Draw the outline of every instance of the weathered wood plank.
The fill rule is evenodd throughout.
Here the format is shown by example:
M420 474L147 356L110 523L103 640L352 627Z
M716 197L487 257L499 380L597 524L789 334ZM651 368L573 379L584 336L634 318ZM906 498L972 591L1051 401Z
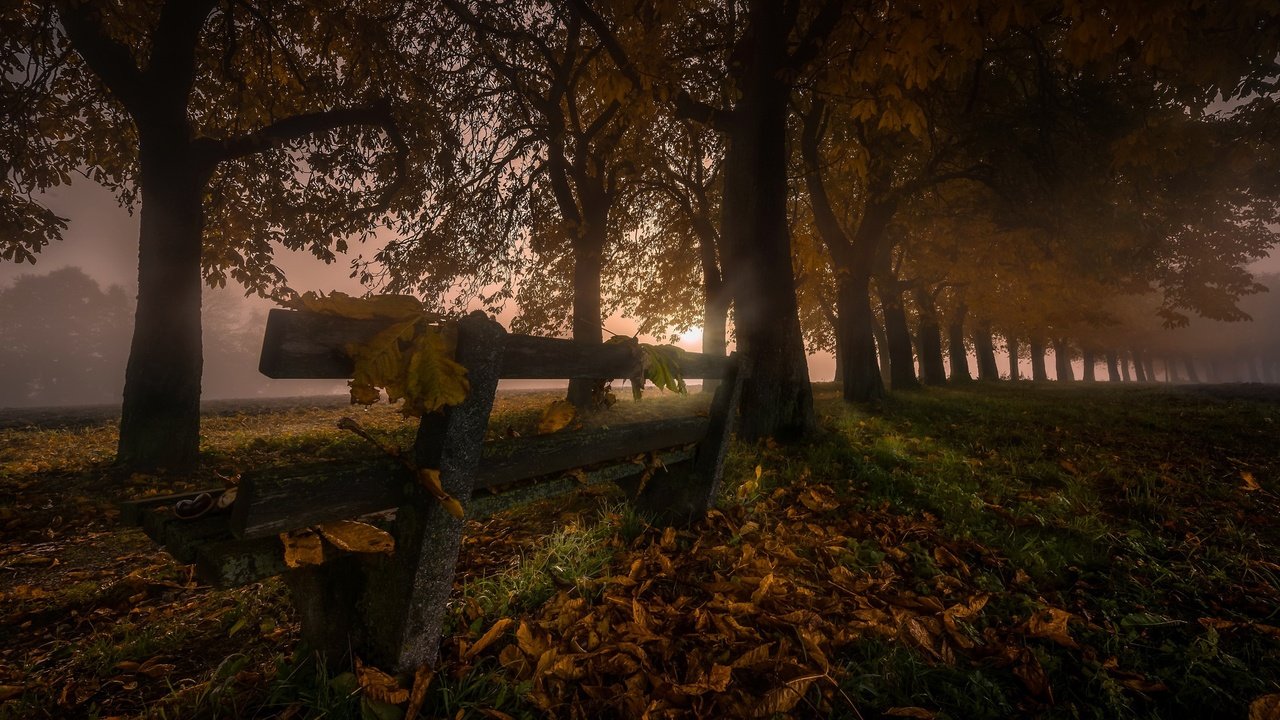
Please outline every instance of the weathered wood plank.
M349 344L362 342L390 323L384 319L358 320L308 312L274 309L269 312L259 369L264 375L274 378L350 378L354 368L344 348ZM635 344L588 344L565 339L507 334L499 377L509 379L629 378L638 374L642 355ZM728 370L728 358L687 353L680 368L685 379L722 378Z
M709 420L700 416L628 424L607 428L563 432L533 438L508 440L491 443L485 448L485 458L478 472L476 488L486 488L614 460L624 460L639 454L699 442L706 433Z
M262 473L247 473L242 476L238 495L231 514L230 530L238 538L264 537L325 522L353 518L395 507L403 500L403 486L413 480L409 473L397 460L384 456L361 460L314 463Z
M216 494L222 492L225 488L217 487L175 494L153 496L122 502L119 507L121 512L121 522L128 525L141 526L143 522L143 513L163 507L171 507L180 501L193 499L204 493Z
M560 476L544 481L491 494L481 493L473 497L467 507L468 519L482 518L515 506L568 494L584 487L610 482L623 482L638 477L646 468L639 463L622 462L584 472L581 477ZM666 470L658 469L657 474L673 472L693 458L693 451L683 449L657 455Z
M263 473L247 473L242 477L230 524L231 532L238 538L264 537L323 522L355 517L396 507L404 500L403 487L412 480L407 471L389 457L369 460L323 462ZM700 416L621 425L614 428L568 431L545 436L504 440L484 444L482 460L476 474L475 488L491 488L615 460L622 462L635 455L698 442L706 433L709 420Z

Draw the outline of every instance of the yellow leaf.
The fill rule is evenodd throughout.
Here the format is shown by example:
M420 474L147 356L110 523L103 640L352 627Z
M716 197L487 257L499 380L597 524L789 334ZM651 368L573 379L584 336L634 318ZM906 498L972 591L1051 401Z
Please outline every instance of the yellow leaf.
M309 529L303 529L280 534L280 538L284 547L284 559L287 566L291 568L297 568L309 565L316 565L324 562L322 543L319 535Z
M1249 706L1248 720L1280 720L1280 694L1270 694L1256 698Z
M758 705L754 708L753 717L768 717L789 712L798 704L815 680L813 677L803 677L790 681L779 687L773 689L766 693Z
M362 344L351 344L346 348L354 364L354 378L349 382L353 404L375 404L379 398L378 388L386 388L389 402L395 402L405 395L405 381L404 358L400 344L413 338L416 320L411 319L396 323L384 329Z
M436 411L446 406L459 404L464 401L469 390L469 383L466 377L466 368L454 360L446 346L444 335L439 328L424 328L415 338L409 363L405 389L406 405L402 411L407 415L418 416Z
M390 533L368 524L351 520L342 520L323 524L315 527L323 537L338 548L349 552L366 553L381 553L392 554L396 543Z
M554 402L544 410L537 425L537 433L541 435L554 433L568 426L576 416L576 410L572 403L564 400L559 400Z
M408 704L404 716L404 720L415 720L425 701L427 691L434 677L434 672L428 665L423 665L416 670Z
M1077 648L1078 644L1070 637L1068 629L1068 622L1073 617L1071 613L1060 609L1050 607L1033 615L1027 622L1027 631L1030 636L1048 639L1069 648Z
M1262 489L1250 471L1242 471L1240 473L1243 483L1241 490L1248 492L1254 492Z

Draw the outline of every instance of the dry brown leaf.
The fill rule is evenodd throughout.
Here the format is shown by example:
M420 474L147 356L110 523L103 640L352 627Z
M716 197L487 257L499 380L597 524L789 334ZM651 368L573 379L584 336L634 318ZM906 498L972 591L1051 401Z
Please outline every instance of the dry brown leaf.
M885 716L896 717L915 718L921 720L933 720L936 716L935 712L919 707L895 707L887 710L883 713Z
M0 685L0 702L16 697L24 692L24 688L20 686L6 685Z
M323 548L320 536L310 529L302 529L279 534L284 547L284 559L287 566L291 568L297 568L312 565L317 565L324 562Z
M465 515L465 510L459 501L444 490L442 484L440 470L431 468L418 469L418 483L427 490L444 508L450 515L459 520L463 519Z
M1053 700L1052 688L1045 671L1034 653L1024 648L1018 657L1019 663L1013 668L1013 674L1020 679L1028 692L1038 699L1051 704Z
M409 703L406 709L403 720L415 720L425 701L427 691L434 677L434 671L426 664L417 669L410 694Z
M375 667L365 665L360 659L355 658L355 673L362 692L365 696L374 701L397 705L404 703L410 699L410 691L401 688L395 678Z
M557 400L544 409L538 422L536 432L540 435L555 433L568 426L576 418L576 409L573 404L565 400Z
M816 679L812 677L802 677L788 682L767 692L753 711L753 717L766 717L790 712L800 701Z
M1270 694L1256 698L1249 706L1248 720L1280 720L1280 694Z
M536 638L531 627L526 622L522 620L516 632L517 643L520 649L527 655L532 658L540 658L544 655L548 648L546 643L540 639Z
M504 617L496 621L482 637L463 654L463 659L469 659L481 652L492 644L515 623L514 619L508 617Z
M1078 643L1069 636L1068 621L1073 617L1071 613L1057 608L1048 607L1044 610L1033 615L1027 622L1027 633L1032 636L1048 639L1069 648L1078 648Z
M1241 489L1246 492L1252 492L1261 490L1262 488L1250 471L1241 471L1240 475L1243 482Z
M731 667L736 668L748 668L755 665L768 662L770 658L770 651L773 643L766 643L744 653L737 658L731 663Z
M396 543L390 533L366 523L350 520L341 520L318 525L315 529L327 540L335 546L344 551L360 553L379 553L392 554Z

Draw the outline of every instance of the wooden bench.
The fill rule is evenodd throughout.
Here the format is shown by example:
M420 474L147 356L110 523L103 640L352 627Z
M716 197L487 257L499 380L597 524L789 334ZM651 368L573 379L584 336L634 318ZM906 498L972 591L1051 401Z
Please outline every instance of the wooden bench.
M344 662L353 651L366 662L404 672L436 661L446 603L451 593L463 526L421 488L403 466L386 456L364 460L321 462L243 474L231 509L190 520L176 518L172 506L199 493L150 498L125 503L124 520L140 526L180 562L193 563L200 578L219 587L239 586L281 573L290 588L301 618L303 641L333 662ZM718 493L725 451L741 391L742 376L737 359L687 353L680 367L684 377L721 380L707 416L636 423L609 429L565 431L551 435L484 442L498 379L632 378L640 375L642 351L634 344L590 345L567 340L510 334L479 312L459 321L456 360L467 368L471 389L464 403L422 418L411 453L418 467L439 468L444 489L463 503L470 519L510 506L573 491L584 483L615 482L631 488L634 504L661 524L687 524L704 515ZM381 320L357 320L300 311L272 310L267 325L259 371L271 378L351 378L353 366L343 347L370 337L388 324ZM279 534L332 521L378 514L397 542L392 555L343 554L326 545L324 565L287 568ZM633 458L651 452L665 469L640 466ZM637 494L640 475L651 473Z

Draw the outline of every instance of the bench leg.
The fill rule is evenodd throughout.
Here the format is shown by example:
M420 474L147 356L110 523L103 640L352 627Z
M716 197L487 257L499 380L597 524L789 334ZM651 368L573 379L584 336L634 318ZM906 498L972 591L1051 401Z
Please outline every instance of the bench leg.
M357 643L356 634L359 630L356 608L360 590L365 582L359 558L348 556L334 559L322 565L291 570L283 574L283 578L292 595L293 603L300 617L302 642L311 651L317 653L328 667L335 669L350 668L353 645Z
M371 656L365 660L397 672L411 672L423 665L436 664L447 602L452 592L455 569L462 539L463 521L454 518L420 488L414 488L409 501L398 510L394 532L398 544L394 556L380 560L370 568L367 589L359 606ZM476 312L460 321L456 360L467 368L470 391L464 403L423 419L415 442L415 456L419 467L440 468L443 488L468 506L471 495L498 380L506 333L501 326Z
M655 474L634 502L638 510L664 525L687 526L702 518L713 505L720 489L724 459L735 422L744 379L748 369L744 367L746 360L740 355L716 391L711 405L707 435L698 447L690 470Z

